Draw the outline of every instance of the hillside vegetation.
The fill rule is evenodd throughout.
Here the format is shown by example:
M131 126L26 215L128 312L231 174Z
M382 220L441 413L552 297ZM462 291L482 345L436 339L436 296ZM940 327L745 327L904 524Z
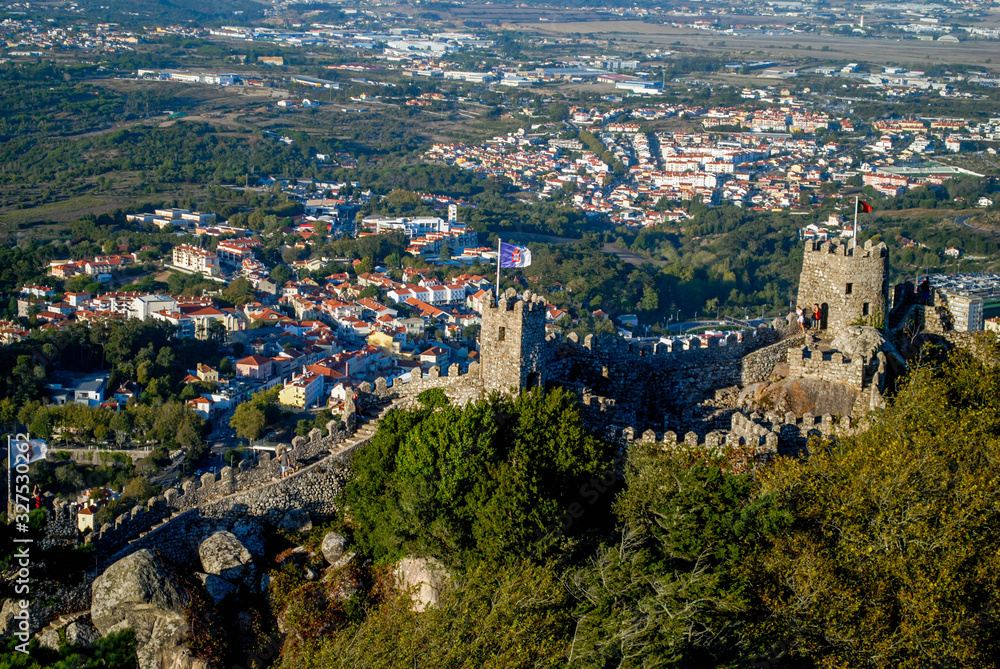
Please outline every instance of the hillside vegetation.
M483 666L676 667L992 667L1000 634L997 618L1000 544L997 461L1000 455L1000 354L994 342L983 357L957 351L946 363L916 367L893 402L865 432L833 442L813 442L808 459L782 459L754 474L732 474L720 463L696 451L664 452L659 446L632 444L626 465L611 462L615 448L584 434L577 409L564 393L529 393L514 401L495 398L456 409L440 395L426 397L423 409L389 414L372 445L356 458L354 477L345 492L348 527L374 573L386 575L392 562L404 555L434 557L446 564L452 575L439 604L420 614L382 578L358 596L363 605L331 630L284 646L281 667Z

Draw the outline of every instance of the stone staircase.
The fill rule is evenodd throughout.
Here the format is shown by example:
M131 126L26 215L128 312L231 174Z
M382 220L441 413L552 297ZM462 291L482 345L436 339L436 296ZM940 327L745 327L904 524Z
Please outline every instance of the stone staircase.
M49 634L57 633L61 629L72 623L85 617L89 617L90 613L89 609L63 614L51 621L41 630L37 633L36 637L40 639Z

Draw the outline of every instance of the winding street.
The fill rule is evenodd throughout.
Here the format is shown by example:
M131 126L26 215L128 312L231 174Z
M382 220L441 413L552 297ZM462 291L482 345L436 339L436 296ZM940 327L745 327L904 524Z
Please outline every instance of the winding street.
M979 232L993 235L1000 234L1000 232L990 229L977 227L966 222L972 217L968 215L956 217L954 220L955 223L973 230Z

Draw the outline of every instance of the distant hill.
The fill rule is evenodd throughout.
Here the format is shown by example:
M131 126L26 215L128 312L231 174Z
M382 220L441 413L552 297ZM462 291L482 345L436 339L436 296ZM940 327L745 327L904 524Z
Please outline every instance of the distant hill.
M82 0L79 4L87 9L88 13L99 15L110 21L122 22L127 16L136 19L155 19L160 21L184 24L191 21L200 22L216 20L238 23L260 18L266 5L254 1L246 2L239 0Z

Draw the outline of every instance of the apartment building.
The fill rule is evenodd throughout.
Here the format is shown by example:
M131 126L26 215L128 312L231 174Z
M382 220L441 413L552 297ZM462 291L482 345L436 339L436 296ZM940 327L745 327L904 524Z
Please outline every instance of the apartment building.
M285 383L279 394L279 402L283 405L305 409L313 405L321 394L324 381L323 376L309 372L304 373Z
M174 247L172 255L172 264L176 268L209 276L217 276L220 272L218 256L213 252L186 244L182 244Z

